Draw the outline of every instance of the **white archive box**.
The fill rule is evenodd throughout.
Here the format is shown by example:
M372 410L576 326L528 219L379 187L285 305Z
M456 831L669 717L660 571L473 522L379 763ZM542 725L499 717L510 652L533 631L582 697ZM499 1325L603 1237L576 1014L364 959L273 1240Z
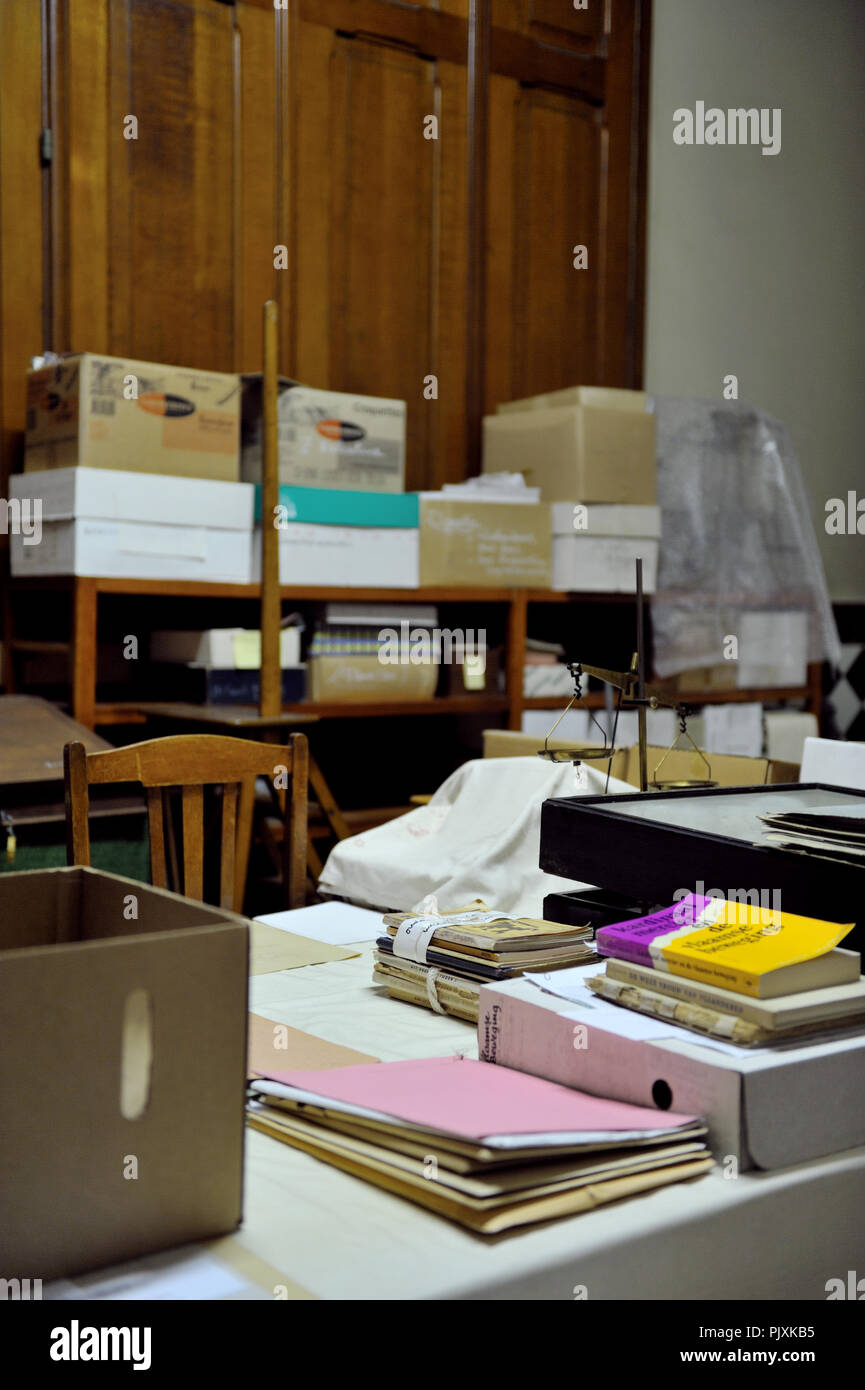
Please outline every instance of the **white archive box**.
M289 521L279 532L279 575L281 584L357 587L416 588L419 584L419 530L411 527L391 526L382 527L333 525ZM256 533L253 546L254 566L257 573L260 563L260 536Z
M778 1169L865 1144L865 1030L809 1042L754 1049L725 1046L675 1027L675 1037L648 1039L633 1034L657 1021L615 1005L598 1012L588 989L586 1007L546 993L527 980L481 987L478 1036L481 1057L569 1086L622 1101L705 1117L711 1146L716 1158L735 1157L741 1169Z
M553 590L593 592L633 592L635 580L635 559L643 559L643 587L645 593L653 593L656 589L661 527L661 512L658 506L630 504L582 504L556 501L552 506Z
M261 664L261 631L238 628L223 628L204 630L162 630L151 633L150 658L156 661L181 664L189 664L210 669L227 670L259 669ZM283 668L300 665L300 630L296 627L287 627L280 631L280 663Z
M41 515L41 533L35 543L18 533L11 536L11 568L14 575L86 575L129 578L180 579L249 583L252 578L253 487L247 484L154 474L145 474L80 467L14 475L10 480L10 496L29 502L31 515Z

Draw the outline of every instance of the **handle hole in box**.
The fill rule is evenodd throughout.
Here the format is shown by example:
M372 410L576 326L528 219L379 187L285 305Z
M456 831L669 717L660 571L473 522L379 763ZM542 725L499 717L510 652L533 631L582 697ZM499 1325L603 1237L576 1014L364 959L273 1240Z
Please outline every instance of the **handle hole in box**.
M151 999L148 990L139 988L130 992L126 1000L123 1013L121 1052L120 1110L125 1119L136 1120L146 1111L150 1096L153 1058L153 1020Z
M672 1104L673 1098L672 1090L666 1081L659 1079L653 1083L651 1092L653 1101L657 1108L664 1110L669 1110Z

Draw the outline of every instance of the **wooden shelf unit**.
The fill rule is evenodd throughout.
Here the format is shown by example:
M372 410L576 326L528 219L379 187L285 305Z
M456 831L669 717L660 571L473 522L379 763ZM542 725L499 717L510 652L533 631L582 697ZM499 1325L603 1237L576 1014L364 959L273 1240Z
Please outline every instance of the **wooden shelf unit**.
M99 702L96 689L99 602L101 595L119 595L260 601L260 584L70 576L9 579L5 609L6 667L7 692L14 690L14 652L68 651L70 666L70 712L75 719L89 728L145 722L147 701ZM433 587L416 589L284 586L279 591L283 601L501 604L506 610L506 692L501 695L486 694L446 696L414 702L346 703L308 701L284 706L284 713L314 716L321 719L413 715L506 714L508 729L520 730L523 710L562 710L568 697L524 697L522 692L529 604L581 603L626 605L635 602L631 594L568 593L543 589ZM24 591L68 594L71 612L70 643L37 641L18 638L13 629L13 593ZM754 701L773 703L797 700L819 716L821 693L821 666L817 662L808 667L808 684L802 687L769 688L676 693L676 698L693 705ZM603 708L603 694L592 691L583 698L586 708Z

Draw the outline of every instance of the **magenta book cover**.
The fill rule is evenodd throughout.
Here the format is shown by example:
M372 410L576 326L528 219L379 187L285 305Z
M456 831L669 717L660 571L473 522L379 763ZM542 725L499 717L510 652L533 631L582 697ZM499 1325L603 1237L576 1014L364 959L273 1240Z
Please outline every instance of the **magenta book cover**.
M640 919L633 919L601 928L596 935L596 947L599 953L651 967L656 963L649 947L661 937L670 937L687 933L693 929L701 912L713 901L710 897L694 894L690 894L669 907Z

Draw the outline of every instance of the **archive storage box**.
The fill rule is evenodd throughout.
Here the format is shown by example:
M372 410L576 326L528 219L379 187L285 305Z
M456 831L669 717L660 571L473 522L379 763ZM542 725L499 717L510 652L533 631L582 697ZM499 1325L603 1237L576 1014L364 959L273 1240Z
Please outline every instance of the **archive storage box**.
M278 391L278 470L280 483L305 487L402 493L405 483L406 404L403 400L374 397L317 389L280 377ZM256 483L261 482L262 392L260 373L243 375L242 437L241 454L243 479Z
M12 874L0 878L0 1016L4 1033L0 1057L0 1276L51 1280L233 1230L241 1220L248 954L248 926L244 918L134 881L87 868L64 868Z
M279 575L281 584L357 587L416 588L419 580L418 494L375 492L336 488L279 486ZM261 537L257 526L253 546L253 572L260 573ZM260 488L256 488L256 521L261 517Z
M15 576L82 575L127 578L249 583L252 578L253 488L246 484L88 468L68 468L16 475L10 479L11 498L21 500L21 516L29 516L31 535L13 533L10 539L11 570ZM39 522L34 531L31 523L38 511Z
M82 352L28 373L25 471L81 466L231 481L239 480L240 404L240 376Z
M515 410L483 418L483 472L521 472L530 486L538 486L545 502L570 501L656 505L655 416L644 411L567 404L551 408Z
M552 587L557 590L584 592L635 592L635 559L643 559L643 592L650 595L656 591L661 528L661 509L652 506L591 504L582 507L570 502L557 502L551 507L553 536Z
M478 1035L480 1058L587 1092L646 1107L704 1117L708 1125L710 1146L720 1162L734 1157L740 1169L778 1169L865 1144L865 1030L774 1047L718 1051L710 1039L675 1028L675 1037L641 1040L631 1035L635 1015L623 1006L599 1013L586 986L586 1007L541 991L526 980L483 986L480 997ZM581 1025L584 1030L578 1043L574 1040Z
M549 588L551 579L551 557L550 508L544 505L506 502L468 501L438 493L421 493L420 499L420 585L437 586Z

